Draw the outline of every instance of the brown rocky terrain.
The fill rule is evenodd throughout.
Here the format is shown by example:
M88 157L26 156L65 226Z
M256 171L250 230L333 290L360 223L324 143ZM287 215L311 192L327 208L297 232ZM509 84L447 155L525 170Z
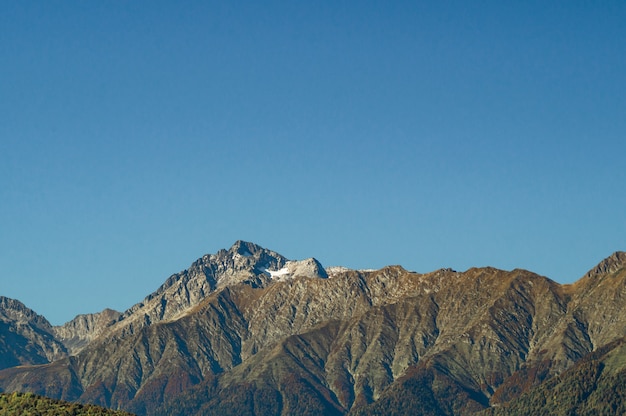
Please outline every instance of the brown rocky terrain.
M373 272L334 268L330 274L314 259L294 262L251 243L237 242L232 248L199 258L190 268L169 278L157 291L121 315L111 312L77 321L62 332L66 350L76 354L35 366L8 368L0 372L0 388L4 391L31 391L38 394L128 410L140 414L379 414L384 410L418 414L468 414L516 400L573 367L591 353L626 335L623 313L626 299L626 254L618 252L606 259L573 285L563 285L525 270L504 271L492 268L475 268L462 272L444 269L422 275L393 265Z

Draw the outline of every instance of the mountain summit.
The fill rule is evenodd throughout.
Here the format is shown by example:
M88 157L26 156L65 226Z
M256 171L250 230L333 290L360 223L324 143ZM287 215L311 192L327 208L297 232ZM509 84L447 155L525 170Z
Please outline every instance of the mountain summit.
M617 271L626 267L626 252L617 251L602 261L587 273L584 277L591 278L598 275L604 275L613 273Z
M358 271L337 267L329 274L315 258L293 261L250 242L238 241L229 249L201 257L187 269L170 276L157 290L125 312L106 311L97 316L80 318L64 329L46 330L48 334L65 334L62 339L52 339L67 350L61 358L50 356L48 364L6 368L0 372L1 391L24 391L122 409L142 415L267 414L379 414L388 412L457 415L507 408L508 403L518 403L521 393L533 393L554 376L576 367L585 357L626 336L626 272L623 253L616 252L573 285L562 285L526 270L505 271L487 267L458 272L447 268L420 275L395 265L372 271ZM624 359L619 348L607 356L606 366ZM21 313L1 315L8 325L16 325Z
M169 277L165 283L141 302L128 309L120 318L116 329L124 327L131 331L156 322L178 319L216 290L240 284L244 284L254 288L266 287L276 277L284 278L288 276L326 277L326 273L318 260L290 261L281 255L252 243L239 240L229 250L219 250L216 254L206 255L195 261L189 268Z

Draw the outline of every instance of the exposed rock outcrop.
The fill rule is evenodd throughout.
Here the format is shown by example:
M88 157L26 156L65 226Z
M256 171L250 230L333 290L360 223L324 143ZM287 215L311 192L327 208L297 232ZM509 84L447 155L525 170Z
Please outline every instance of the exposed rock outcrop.
M100 335L104 330L117 322L121 315L121 313L111 309L106 309L98 313L78 315L72 320L61 326L57 326L53 328L53 332L58 340L63 343L70 355L74 355L80 351L94 339Z
M626 252L617 251L602 261L587 273L584 278L587 279L592 278L595 276L600 276L610 274L615 272L621 269L626 267Z
M67 355L67 351L63 344L55 338L53 328L47 320L33 311L17 300L0 296L0 369L19 365L38 364L46 363L63 357Z

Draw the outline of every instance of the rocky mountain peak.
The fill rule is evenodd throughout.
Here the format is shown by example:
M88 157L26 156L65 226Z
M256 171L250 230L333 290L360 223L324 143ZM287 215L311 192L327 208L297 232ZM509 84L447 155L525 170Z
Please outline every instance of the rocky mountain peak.
M328 278L328 275L325 269L322 265L316 258L310 258L299 262L299 268L296 268L295 273L299 274L303 276L309 277Z
M89 314L82 314L77 316L72 320L61 326L54 327L54 333L59 340L64 344L67 349L69 354L73 355L78 352L99 335L107 328L117 322L122 313L108 308L101 312Z
M250 242L248 242L241 240L237 240L228 251L233 254L239 254L248 257L253 256L258 253L264 250L262 247Z
M206 255L199 261L212 270L217 287L222 287L240 283L247 283L255 287L262 286L268 282L266 270L280 270L288 261L285 257L271 250L266 249L253 243L238 240L229 250L221 250L213 255Z
M618 251L606 258L588 272L585 276L585 278L592 278L596 276L614 273L620 269L626 267L626 252Z
M8 298L0 295L0 320L5 321L11 321L20 324L29 324L42 329L47 330L51 329L51 324L44 317L39 315L19 301L14 299Z
M281 269L273 270L265 268L263 271L273 279L278 280L285 280L298 277L317 278L328 278L329 276L321 263L314 258L310 258L299 261L287 261Z
M122 314L112 329L121 329L124 333L133 332L140 328L158 322L178 319L212 293L223 288L240 284L244 284L257 288L264 287L276 280L283 280L287 277L305 276L310 277L327 277L325 270L317 260L290 261L276 252L264 248L254 243L238 240L228 250L222 249L214 254L207 254L193 262L189 268L171 276L154 292Z
M53 328L46 318L38 314L17 300L0 296L0 369L17 365L32 364L41 364L66 356L66 350L60 341L54 339Z

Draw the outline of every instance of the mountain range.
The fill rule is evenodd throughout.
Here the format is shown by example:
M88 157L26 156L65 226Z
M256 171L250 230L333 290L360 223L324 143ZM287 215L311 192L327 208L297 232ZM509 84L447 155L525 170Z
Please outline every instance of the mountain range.
M573 284L563 285L524 269L505 271L489 267L472 268L462 273L446 268L423 274L392 265L379 270L352 270L341 267L324 268L315 258L293 261L253 243L238 241L229 249L201 257L185 270L169 277L157 290L123 313L107 309L97 314L81 315L61 326L55 326L16 300L0 297L0 392L30 392L54 398L99 405L143 415L405 414L444 415L487 414L552 414L617 414L626 410L626 390L614 386L626 386L626 252L615 252Z

